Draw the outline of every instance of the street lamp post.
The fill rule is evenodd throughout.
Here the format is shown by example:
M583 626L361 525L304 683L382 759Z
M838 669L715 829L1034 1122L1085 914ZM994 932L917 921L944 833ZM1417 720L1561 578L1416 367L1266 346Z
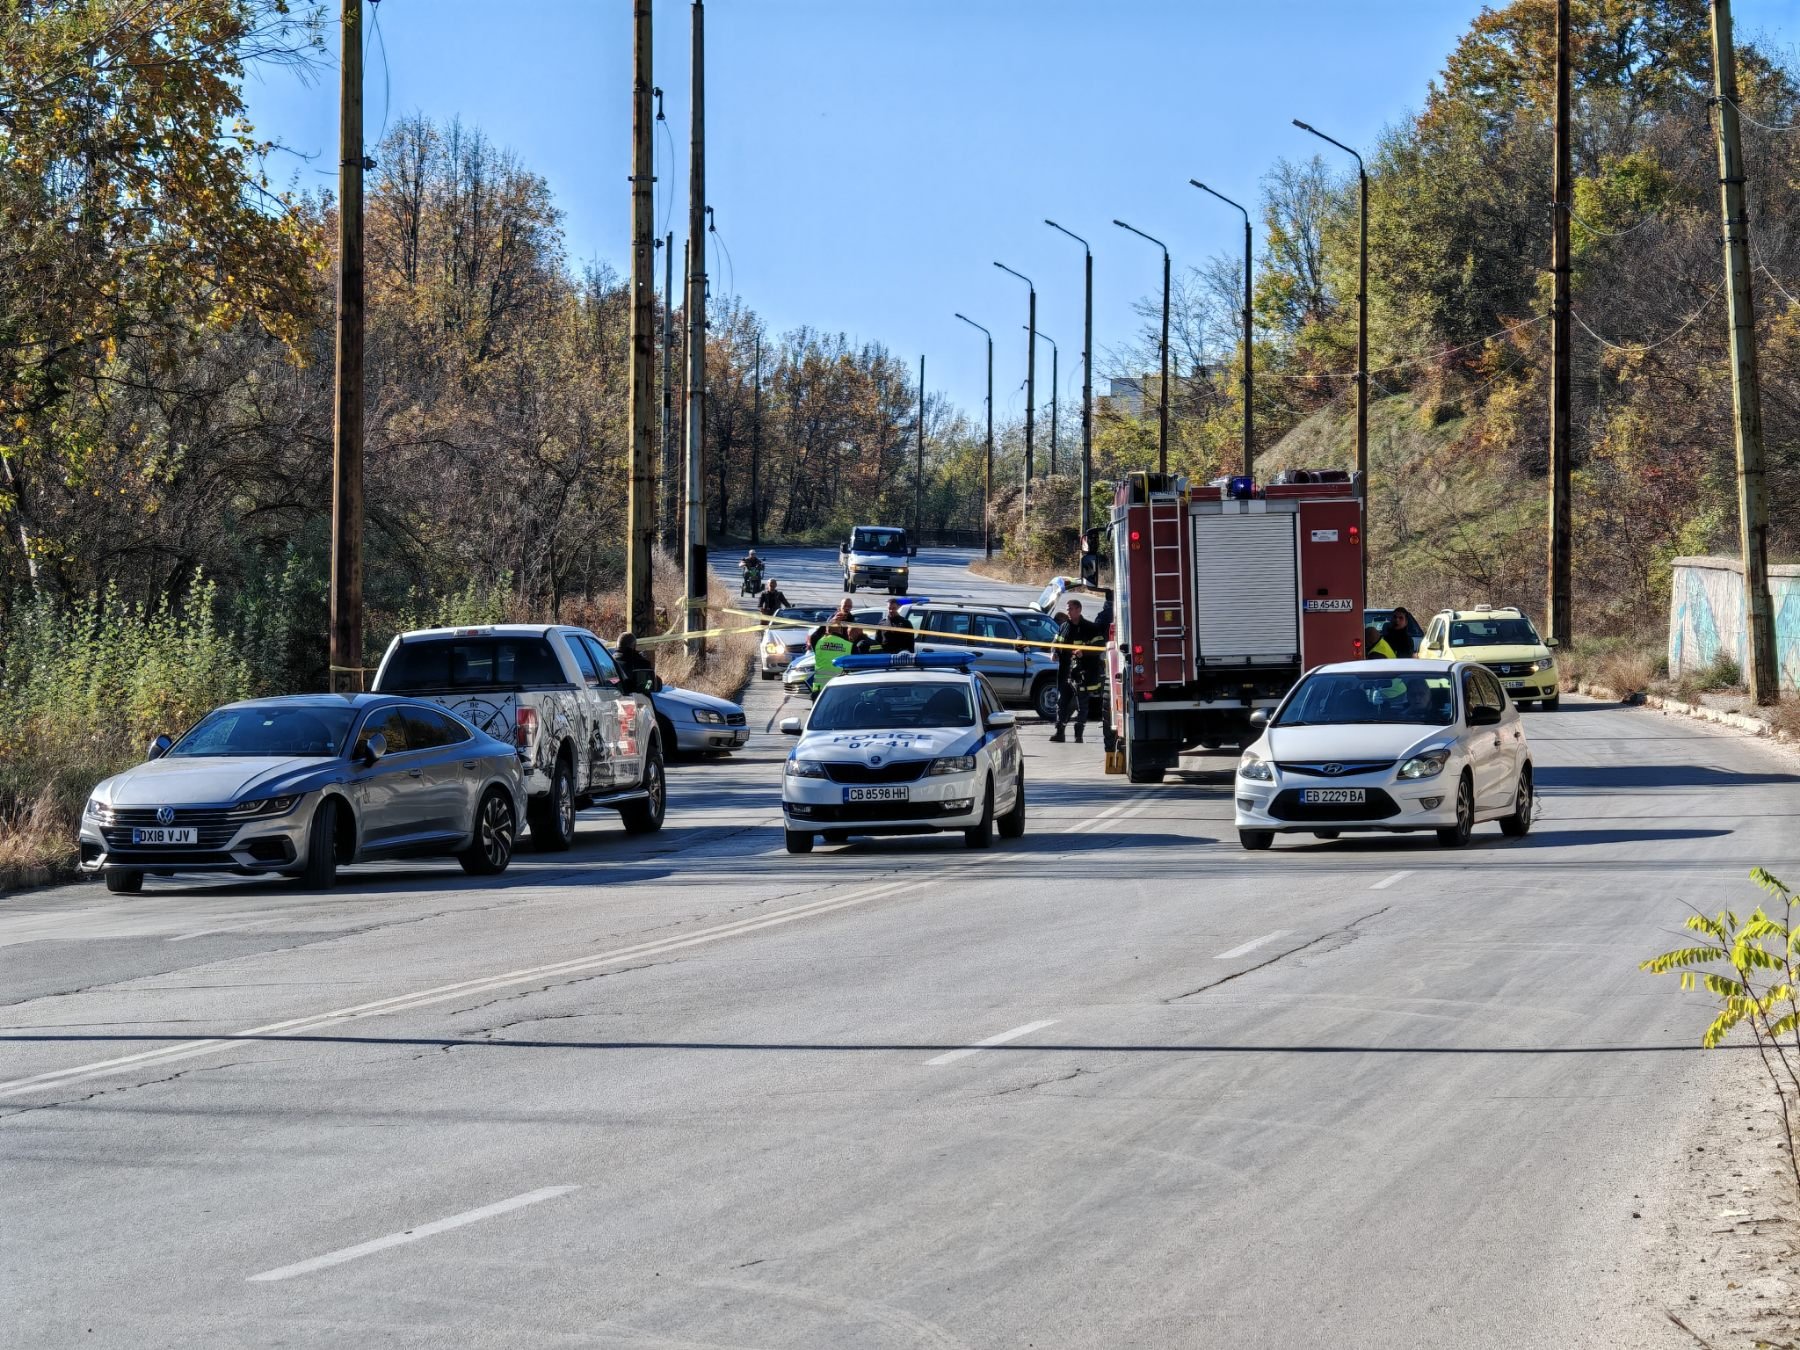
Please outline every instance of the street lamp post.
M1045 224L1082 244L1085 258L1083 370L1082 439L1082 457L1080 475L1080 527L1084 540L1091 525L1091 500L1092 334L1093 300L1093 262L1091 250L1086 240L1047 218Z
M1240 211L1244 218L1244 272L1242 320L1243 330L1243 360L1242 381L1243 415L1242 472L1246 479L1253 476L1254 449L1253 428L1253 292L1252 281L1253 253L1253 233L1250 215L1243 206L1195 179L1190 179L1190 184Z
M1035 285L1030 278L995 260L994 265L1001 270L1027 283L1029 290L1028 331L1032 336L1028 341L1027 382L1025 418L1025 446L1024 479L1027 495L1033 472L1033 447L1034 443L1036 298Z
M1059 379L1059 351L1054 339L1041 332L1035 334L1035 338L1048 342L1052 347L1053 356L1052 379L1052 431L1049 464L1049 474L1054 476L1057 471L1059 405L1058 401Z
M983 500L983 520L984 554L987 559L992 559L991 506L993 467L993 342L991 334L985 327L957 312L954 317L982 332L987 340L987 429Z
M1358 152L1302 121L1294 118L1293 125L1344 151L1356 160L1359 177L1359 218L1358 337L1356 467L1364 482L1364 493L1367 500L1369 379L1368 360L1368 179L1362 158Z
M1158 456L1159 473L1166 475L1168 471L1169 348L1170 291L1171 279L1170 256L1166 245L1161 241L1122 221L1114 219L1115 225L1156 245L1163 253L1163 292L1161 321Z

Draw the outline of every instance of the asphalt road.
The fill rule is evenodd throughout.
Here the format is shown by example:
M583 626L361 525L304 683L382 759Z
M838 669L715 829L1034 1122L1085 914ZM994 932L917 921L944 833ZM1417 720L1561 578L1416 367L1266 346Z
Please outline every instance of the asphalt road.
M475 882L450 864L353 869L325 896L264 882L151 882L139 898L79 885L0 900L0 1343L22 1346L1189 1347L1682 1346L1635 1259L1683 1137L1732 1061L1695 1049L1705 1009L1635 963L1669 945L1688 904L1750 906L1749 865L1800 874L1800 780L1779 752L1671 718L1575 701L1529 718L1545 815L1523 842L1485 826L1463 852L1418 839L1288 843L1252 856L1235 844L1223 758L1152 790L1102 775L1098 746L1050 745L1028 725L1029 835L977 855L952 836L783 853L776 798L784 738L761 731L733 760L676 768L666 830L635 839L595 812L571 854L521 857L502 879ZM792 553L771 565L789 595L833 599L830 555ZM1000 593L948 561L924 558L914 589L937 597ZM778 687L754 682L746 698L757 729L780 716Z

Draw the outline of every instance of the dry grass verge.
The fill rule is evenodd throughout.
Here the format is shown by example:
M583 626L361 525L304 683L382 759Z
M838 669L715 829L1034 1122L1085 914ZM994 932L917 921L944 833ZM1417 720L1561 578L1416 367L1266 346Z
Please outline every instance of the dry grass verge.
M992 559L976 559L969 564L969 570L977 575L1012 584L1041 586L1056 573L1055 567L1047 562L1037 561L1023 562L1003 556L997 556Z

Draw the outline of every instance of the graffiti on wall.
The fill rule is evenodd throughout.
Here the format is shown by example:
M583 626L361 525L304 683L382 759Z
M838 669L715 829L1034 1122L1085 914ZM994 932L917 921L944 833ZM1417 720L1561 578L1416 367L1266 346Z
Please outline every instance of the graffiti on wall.
M1739 562L1724 557L1678 558L1673 565L1668 661L1671 679L1707 669L1723 654L1743 669L1748 659L1745 593ZM1771 567L1771 590L1775 613L1780 681L1784 688L1800 689L1800 567Z

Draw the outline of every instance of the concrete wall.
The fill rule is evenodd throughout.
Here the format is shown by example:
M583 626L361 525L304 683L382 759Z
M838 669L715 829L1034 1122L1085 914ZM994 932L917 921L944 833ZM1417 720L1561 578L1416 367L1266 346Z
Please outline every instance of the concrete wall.
M1747 664L1746 607L1741 566L1737 559L1724 557L1685 557L1674 561L1669 636L1668 662L1671 679L1709 666L1721 651L1735 659L1741 671ZM1771 589L1776 618L1777 647L1783 688L1800 690L1800 566L1771 566Z

